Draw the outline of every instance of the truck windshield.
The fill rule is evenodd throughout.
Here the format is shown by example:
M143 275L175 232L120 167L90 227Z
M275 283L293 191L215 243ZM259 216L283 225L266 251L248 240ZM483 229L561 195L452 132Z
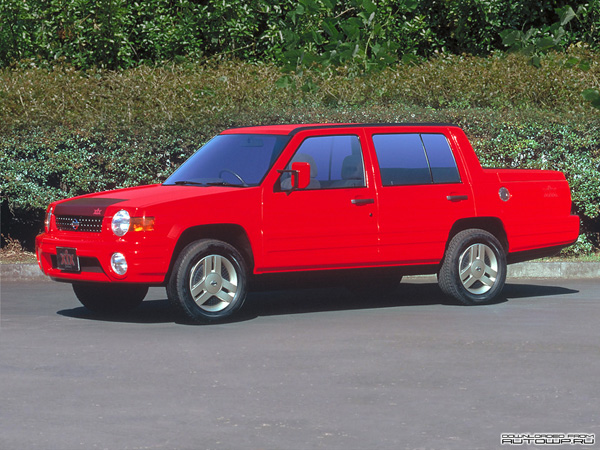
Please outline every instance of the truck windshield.
M271 135L239 134L232 134L228 135L218 135L202 147L184 163L165 181L163 185L188 185L211 186L215 185L236 186L256 186L260 183L289 140L289 136Z

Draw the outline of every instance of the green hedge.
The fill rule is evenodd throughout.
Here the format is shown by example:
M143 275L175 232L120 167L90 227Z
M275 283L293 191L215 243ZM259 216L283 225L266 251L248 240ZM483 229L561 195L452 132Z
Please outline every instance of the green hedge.
M305 70L302 75L289 75L282 77L281 69L272 64L233 62L170 65L157 68L143 66L123 71L77 70L69 65L57 65L50 68L0 69L0 133L18 129L46 128L60 126L77 130L120 130L136 133L166 128L205 129L207 122L217 129L234 122L240 113L250 113L252 122L279 120L268 114L287 108L363 108L366 112L373 108L401 105L437 108L490 108L504 110L521 110L546 111L551 120L565 122L593 119L598 116L580 94L584 89L597 86L600 75L600 54L574 49L572 53L548 55L539 69L530 65L524 57L514 54L485 57L447 56L433 58L417 65L391 65L385 70L361 76L353 76L343 67L323 72ZM587 71L567 63L574 57L586 60L590 67Z
M588 105L578 93L580 85L591 85L600 72L599 56L587 54L591 69L584 71L564 64L570 55L550 55L539 71L519 56L478 58L456 56L434 59L417 66L402 65L365 76L349 78L343 68L333 72L309 72L291 78L292 85L278 83L282 73L275 66L234 62L197 65L176 65L160 68L141 67L120 72L94 70L83 72L64 65L48 69L5 70L0 72L0 184L2 207L2 233L22 240L27 248L32 248L34 235L40 230L46 205L53 200L89 192L160 181L210 137L227 127L273 123L350 122L452 122L464 127L483 163L490 166L554 168L565 172L571 184L576 212L582 217L584 235L576 251L589 252L598 247L600 227L600 141L599 112ZM310 79L315 88L302 89Z

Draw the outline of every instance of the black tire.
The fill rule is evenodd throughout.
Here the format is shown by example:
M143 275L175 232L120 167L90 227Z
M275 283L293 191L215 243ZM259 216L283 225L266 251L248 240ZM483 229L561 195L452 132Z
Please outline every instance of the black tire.
M494 301L501 293L505 283L507 270L506 255L498 239L489 232L478 229L469 229L456 234L450 241L440 270L438 274L438 282L442 291L465 305L473 305L488 304Z
M133 284L86 283L74 283L72 286L75 294L80 302L87 308L92 311L99 313L109 313L107 314L119 313L131 310L139 306L145 297L148 291L148 286Z
M188 319L195 323L206 324L226 321L242 307L247 293L247 271L245 261L239 252L233 247L225 242L205 239L194 242L183 249L176 261L167 288L167 295L172 305Z

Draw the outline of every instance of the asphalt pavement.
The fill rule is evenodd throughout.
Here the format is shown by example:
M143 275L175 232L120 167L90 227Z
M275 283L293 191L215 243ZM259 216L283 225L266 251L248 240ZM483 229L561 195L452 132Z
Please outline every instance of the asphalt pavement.
M547 262L533 261L514 264L508 266L508 278L557 278L589 279L600 278L600 262L582 262L560 261ZM0 275L3 280L21 280L42 279L46 278L36 264L0 264Z
M86 449L344 449L501 449L501 433L581 433L589 436L600 431L600 341L598 337L600 279L509 279L501 302L490 306L462 307L446 300L432 277L408 277L393 294L358 297L341 288L305 289L251 293L243 320L214 326L192 326L179 323L167 304L164 289L152 288L146 301L136 311L112 317L94 315L78 304L69 285L42 280L2 281L0 312L0 449ZM529 444L528 449L549 448Z

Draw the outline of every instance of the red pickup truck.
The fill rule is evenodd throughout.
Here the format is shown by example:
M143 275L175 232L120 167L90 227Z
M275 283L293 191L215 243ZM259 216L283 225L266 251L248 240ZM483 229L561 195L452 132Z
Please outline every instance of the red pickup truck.
M374 287L391 282L398 283L403 274L437 274L442 291L467 305L493 302L503 290L508 264L553 254L578 239L580 219L571 213L570 189L564 175L556 171L483 169L462 129L448 124L315 124L248 127L226 130L204 145L163 183L87 195L52 203L47 210L44 233L36 237L36 253L41 270L55 280L72 283L76 296L86 307L99 312L119 311L135 307L143 300L149 286L166 286L168 298L187 317L198 324L225 320L241 308L251 281L261 275L305 271L345 273L356 283L357 274L369 274L363 281Z

